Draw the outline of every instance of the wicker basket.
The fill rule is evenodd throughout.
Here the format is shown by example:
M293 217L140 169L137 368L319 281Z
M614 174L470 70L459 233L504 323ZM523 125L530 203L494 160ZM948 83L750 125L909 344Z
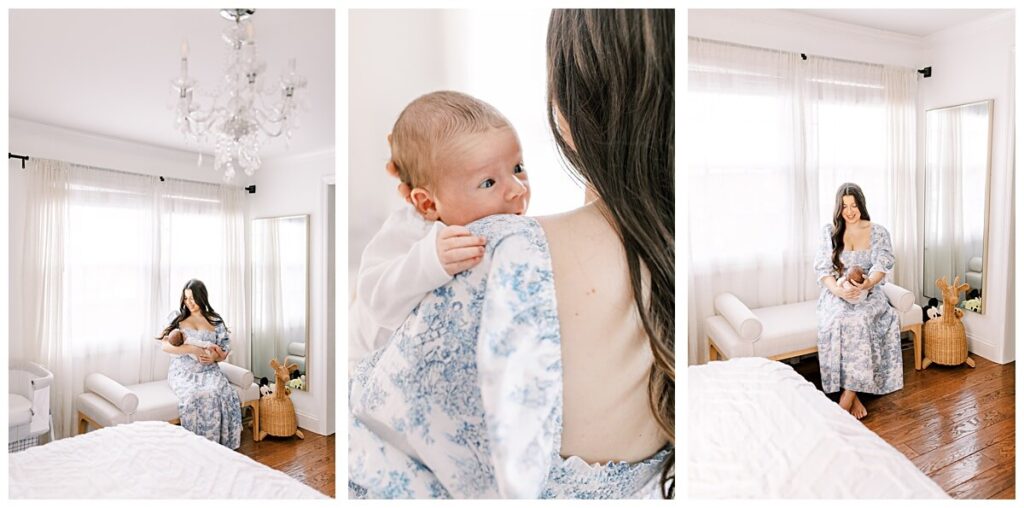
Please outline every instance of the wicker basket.
M297 423L293 403L287 396L283 397L268 396L260 399L260 430L268 435L282 437L288 437L297 434Z
M926 358L937 364L950 366L959 365L967 361L968 357L968 346L964 326L958 319L951 322L944 322L938 319L934 319L924 323L924 354Z

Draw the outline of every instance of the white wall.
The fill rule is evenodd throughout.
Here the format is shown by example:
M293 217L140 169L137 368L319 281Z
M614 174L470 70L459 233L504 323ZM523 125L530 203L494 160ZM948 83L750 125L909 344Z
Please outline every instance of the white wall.
M987 273L983 314L967 312L964 319L971 351L993 361L1006 363L1014 360L1013 291L1012 279L1013 211L1013 162L1010 158L1009 135L1014 113L1012 106L1012 62L1015 29L1013 12L998 14L936 33L924 39L926 50L921 65L933 66L933 76L920 82L919 118L923 121L925 110L994 98L994 106L988 226L989 232L984 268ZM923 158L919 157L919 182L923 180Z
M267 160L255 176L256 193L250 203L250 218L261 218L305 214L309 214L309 254L310 264L308 354L307 358L309 391L294 390L291 395L300 426L320 434L328 434L334 431L327 415L334 412L334 376L328 370L334 370L333 335L328 335L328 313L333 311L326 301L326 281L336 275L327 271L327 243L326 212L328 208L327 185L334 182L335 166L335 153L331 151L303 154Z

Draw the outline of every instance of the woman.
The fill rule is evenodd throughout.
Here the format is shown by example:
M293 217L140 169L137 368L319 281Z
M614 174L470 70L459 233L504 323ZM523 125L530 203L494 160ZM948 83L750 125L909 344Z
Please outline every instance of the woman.
M236 450L240 445L241 427L241 412L240 399L217 363L226 359L230 349L228 332L220 315L210 306L206 287L200 280L192 279L183 287L178 315L162 333L163 351L176 355L171 361L168 373L168 382L178 399L181 426L201 436ZM186 343L179 346L173 346L166 337L173 329L180 329L185 335ZM212 346L204 348L189 344L189 340L211 342Z
M673 97L674 23L672 11L555 10L548 31L549 113L558 148L588 189L588 204L565 214L537 219L503 215L489 217L468 225L473 234L487 236L486 253L480 264L424 298L386 345L357 366L350 384L350 496L359 497L599 497L674 496L674 101Z
M877 288L893 270L895 261L889 234L885 228L871 222L862 190L856 184L844 183L837 191L832 224L825 226L815 261L815 270L823 288L817 304L818 320L818 351L823 389L827 394L842 390L839 405L860 420L868 414L856 393L887 394L903 387L899 316L889 303L881 288ZM869 277L861 283L851 282L852 287L845 288L836 281L853 266L860 266ZM860 302L854 303L863 293L867 296Z

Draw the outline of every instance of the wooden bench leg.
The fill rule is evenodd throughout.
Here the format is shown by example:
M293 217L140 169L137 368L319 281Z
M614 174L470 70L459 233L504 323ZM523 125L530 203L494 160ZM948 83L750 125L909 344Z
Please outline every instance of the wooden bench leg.
M708 347L709 361L718 361L722 359L722 355L713 342L709 336L707 340Z
M251 402L251 406L253 409L253 435L255 441L262 441L260 422L260 407L258 399Z
M922 325L920 324L910 326L909 331L913 337L914 356L915 364L915 370L923 370L922 359Z

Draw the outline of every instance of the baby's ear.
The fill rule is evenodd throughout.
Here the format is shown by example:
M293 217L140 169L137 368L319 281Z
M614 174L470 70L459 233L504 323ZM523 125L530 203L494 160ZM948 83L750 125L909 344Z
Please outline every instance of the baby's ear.
M411 190L409 195L409 199L417 211L427 220L435 221L439 219L435 200L430 192L422 188L418 187Z

